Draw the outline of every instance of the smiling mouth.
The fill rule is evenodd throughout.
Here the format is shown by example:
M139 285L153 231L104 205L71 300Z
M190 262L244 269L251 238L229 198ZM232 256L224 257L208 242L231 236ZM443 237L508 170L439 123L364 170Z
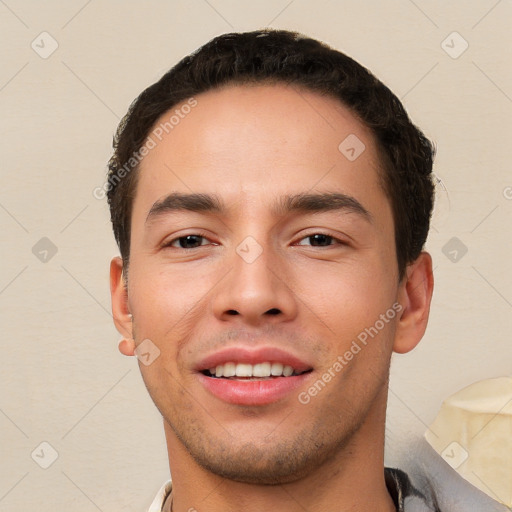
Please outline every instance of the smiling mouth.
M312 369L303 370L295 370L292 366L277 362L265 362L253 364L230 362L226 362L215 367L203 370L201 373L207 377L213 378L244 381L245 380L251 381L258 380L270 380L282 377L292 377L301 375L312 371Z

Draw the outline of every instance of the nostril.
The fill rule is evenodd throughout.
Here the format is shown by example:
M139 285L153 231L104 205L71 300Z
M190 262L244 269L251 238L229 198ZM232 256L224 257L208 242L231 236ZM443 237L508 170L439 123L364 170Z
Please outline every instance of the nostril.
M235 310L231 310L233 309L229 310L226 313L229 315L238 315L239 313Z
M281 313L281 311L280 310L276 308L273 308L269 310L268 309L267 314L272 315L277 315Z

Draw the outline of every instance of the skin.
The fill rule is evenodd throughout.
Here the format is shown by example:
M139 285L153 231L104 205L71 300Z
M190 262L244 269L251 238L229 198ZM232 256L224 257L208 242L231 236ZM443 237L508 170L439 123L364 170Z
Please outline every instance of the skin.
M142 161L132 217L131 252L127 290L123 284L123 267L120 257L111 261L111 288L114 322L125 339L120 345L121 353L133 356L135 347L148 338L161 352L148 367L138 362L148 390L163 417L173 483L173 511L184 512L193 507L198 511L259 511L281 507L288 511L395 511L384 482L383 461L387 385L391 353L411 351L423 336L427 323L433 287L431 256L424 252L407 268L405 277L399 282L391 207L380 181L379 158L371 132L337 100L283 85L231 86L197 95L197 105ZM251 406L229 404L210 394L200 383L195 368L202 357L226 346L276 346L310 363L313 369L300 388L274 404ZM297 399L349 349L353 340L397 302L404 308L306 405ZM317 212L276 210L275 204L284 197L307 193L341 193L356 199L370 215L365 216L350 209ZM153 205L171 193L216 195L226 208L221 211L167 211L145 222ZM349 134L355 134L367 147L355 161L349 161L337 148ZM263 251L256 260L248 264L235 249L249 235ZM197 248L182 249L177 238L195 234L203 235ZM309 238L317 233L332 237Z

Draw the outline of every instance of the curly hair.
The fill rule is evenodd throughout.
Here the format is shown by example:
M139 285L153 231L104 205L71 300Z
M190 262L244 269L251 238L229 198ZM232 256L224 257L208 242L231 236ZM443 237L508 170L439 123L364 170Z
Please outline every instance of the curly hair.
M392 207L399 278L403 277L406 266L418 257L427 238L434 199L434 188L432 169L435 150L433 145L411 121L399 99L367 69L348 56L323 43L295 32L268 29L242 33L229 33L216 37L183 59L135 99L119 125L113 143L114 152L108 164L107 194L114 234L127 270L129 264L131 217L134 198L136 193L139 158L134 158L141 149L156 121L173 107L199 94L225 85L264 84L284 83L336 98L372 131L381 161L381 182Z

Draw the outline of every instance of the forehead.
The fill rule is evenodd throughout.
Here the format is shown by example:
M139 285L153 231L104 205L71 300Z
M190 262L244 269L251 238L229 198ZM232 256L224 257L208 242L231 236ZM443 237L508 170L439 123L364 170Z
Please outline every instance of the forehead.
M359 197L377 209L386 208L386 201L380 183L379 159L372 132L335 98L284 84L258 85L230 85L203 93L194 98L195 104L187 102L177 105L160 117L149 135L153 147L141 162L134 212L147 213L155 201L171 192L201 193L208 192L222 196L226 202L239 202L244 197L247 203L286 194L298 194L314 190L334 190Z

